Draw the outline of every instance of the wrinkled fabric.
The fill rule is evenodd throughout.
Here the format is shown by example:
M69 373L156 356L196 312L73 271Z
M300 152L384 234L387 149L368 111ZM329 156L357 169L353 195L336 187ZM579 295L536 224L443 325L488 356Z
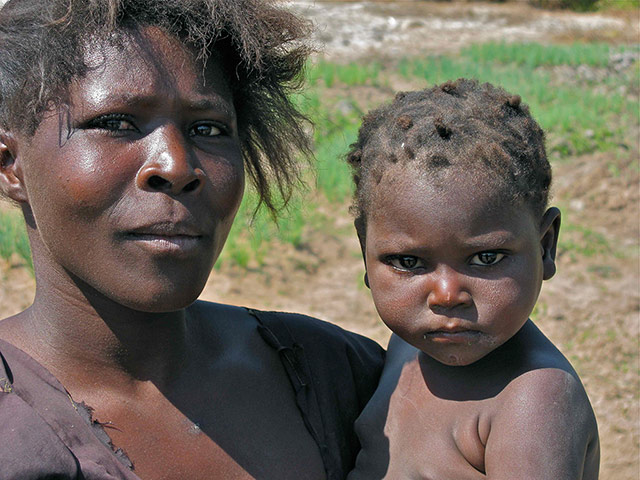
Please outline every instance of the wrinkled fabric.
M384 351L377 343L365 337L346 331L335 325L302 315L248 310L259 322L259 331L265 341L278 352L295 393L296 401L307 428L319 447L328 480L342 480L354 468L356 457L360 449L359 441L354 431L354 423L375 390L383 367Z
M58 380L30 356L8 343L0 340L0 480L7 480L139 480L126 454L113 446L107 433L100 424L92 419L90 408L74 401ZM354 422L375 390L383 366L384 352L374 341L343 330L334 325L301 315L248 310L258 323L258 329L265 342L277 351L291 382L292 390L306 426L319 447L329 480L343 479L354 465L360 444L353 430Z
M131 464L122 451L116 453L111 447L107 434L98 423L92 421L90 410L83 405L75 403L59 381L31 357L0 339L0 435L0 480L26 480L52 478L63 480L71 479L102 480L135 480L140 479L131 470Z

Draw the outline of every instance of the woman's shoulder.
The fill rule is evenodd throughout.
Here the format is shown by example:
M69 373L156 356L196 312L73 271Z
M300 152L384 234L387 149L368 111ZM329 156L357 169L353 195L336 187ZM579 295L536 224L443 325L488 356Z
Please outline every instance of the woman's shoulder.
M353 348L369 350L373 352L377 355L383 355L384 351L375 341L359 334L346 330L335 324L313 317L304 314L296 313L272 311L263 311L252 309L247 309L248 313L257 318L262 322L270 325L277 325L290 331L296 341L315 344L321 339L326 347L328 342L337 346L342 345Z
M315 384L324 383L327 389L339 388L340 383L348 384L358 392L358 398L367 399L373 393L383 368L385 353L384 349L374 341L366 337L346 330L336 325L304 314L261 310L206 302L197 302L193 307L202 319L217 319L208 323L210 328L219 328L213 325L223 323L225 331L233 330L236 335L248 336L249 332L258 333L261 340L278 352L283 359L285 366L293 362L312 376ZM211 338L217 337L211 331Z
M373 340L359 334L344 329L337 325L305 314L275 311L267 311L244 307L201 301L194 303L192 308L196 309L201 317L217 318L225 322L231 322L238 329L260 327L269 329L281 342L286 340L312 350L319 348L324 351L343 348L348 351L352 350L375 357L382 361L384 360L384 349Z
M260 334L265 342L278 352L296 395L296 400L309 430L320 445L325 465L334 472L342 472L337 476L342 477L352 468L359 447L359 442L353 430L353 424L376 389L384 363L384 351L376 342L363 336L347 331L336 325L303 314L265 311L246 309L247 313L255 319Z

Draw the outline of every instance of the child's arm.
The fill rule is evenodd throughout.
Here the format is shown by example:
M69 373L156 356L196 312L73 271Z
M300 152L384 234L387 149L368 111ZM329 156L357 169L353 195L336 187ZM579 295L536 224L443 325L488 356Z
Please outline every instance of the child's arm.
M594 480L598 478L599 458L599 444L595 418L583 387L575 377L560 369L541 369L528 372L507 387L503 403L492 420L485 451L485 470L488 478L493 480L521 478L547 480Z

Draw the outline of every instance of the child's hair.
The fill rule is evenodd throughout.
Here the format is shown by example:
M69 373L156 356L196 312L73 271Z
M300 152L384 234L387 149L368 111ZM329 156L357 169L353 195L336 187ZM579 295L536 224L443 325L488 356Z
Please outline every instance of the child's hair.
M311 48L305 42L310 31L310 24L267 0L9 0L0 13L0 127L33 136L45 111L58 108L67 103L69 86L74 79L81 78L89 71L84 57L96 40L119 45L127 35L135 35L143 27L158 27L192 48L196 57L205 62L212 51L222 60L232 92L246 169L264 203L274 213L276 204L272 195L273 180L285 201L289 198L293 185L299 178L299 167L295 159L297 150L310 155L310 143L304 127L307 119L289 99L289 94L302 86L304 64Z
M461 79L421 91L398 93L393 102L370 112L365 116L356 142L352 144L347 159L352 168L356 190L352 210L356 217L356 227L361 236L365 231L367 208L371 200L371 186L380 182L383 173L389 165L413 163L427 175L433 176L448 168L461 167L471 175L480 175L486 186L509 201L524 202L532 208L535 215L541 216L546 207L551 180L551 169L545 153L544 133L530 115L528 107L522 103L520 98L488 83L480 84L476 80Z

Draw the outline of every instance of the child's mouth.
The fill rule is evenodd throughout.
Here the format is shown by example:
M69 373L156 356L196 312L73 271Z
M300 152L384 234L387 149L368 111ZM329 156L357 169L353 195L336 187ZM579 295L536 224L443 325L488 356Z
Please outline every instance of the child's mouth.
M475 330L459 329L453 329L451 330L437 330L425 333L423 336L424 339L438 343L452 343L457 344L470 343L477 339L481 332Z

